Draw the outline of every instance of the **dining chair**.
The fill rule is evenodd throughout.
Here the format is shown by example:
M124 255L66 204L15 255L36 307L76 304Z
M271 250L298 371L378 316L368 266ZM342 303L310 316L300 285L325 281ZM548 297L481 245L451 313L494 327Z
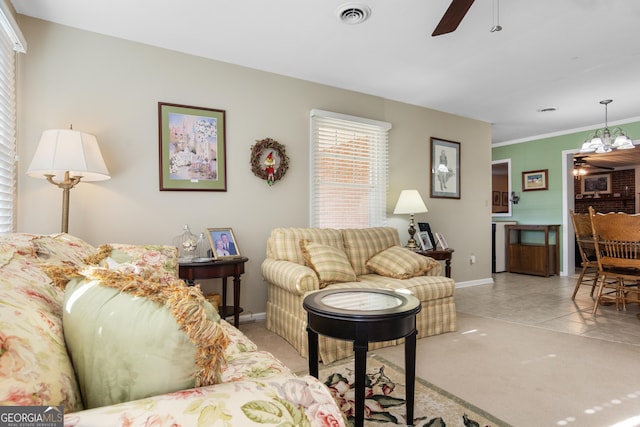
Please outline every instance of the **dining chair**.
M618 311L620 303L626 309L626 302L640 302L640 294L638 286L640 279L640 214L612 213L596 213L593 207L589 207L589 214L591 221L594 245L598 264L598 287L593 312L594 316L599 304L604 301L611 301L615 303ZM606 293L604 289L609 289Z
M590 217L588 213L576 213L570 209L570 214L575 234L576 241L581 258L581 263L582 269L574 289L572 296L573 301L581 285L587 285L591 287L590 295L592 298L596 287L598 276L598 264L596 256Z

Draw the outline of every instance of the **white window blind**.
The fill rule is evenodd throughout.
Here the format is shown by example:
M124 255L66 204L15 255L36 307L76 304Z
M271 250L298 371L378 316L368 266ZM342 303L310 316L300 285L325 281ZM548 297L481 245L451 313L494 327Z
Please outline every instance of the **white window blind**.
M311 227L332 228L362 228L386 225L386 197L388 177L388 134L392 124L373 120L319 110L311 110L311 214L310 223Z
M14 232L14 226L16 190L16 100L15 91L16 81L15 74L16 52L26 52L26 44L4 0L0 4L0 149L0 234Z

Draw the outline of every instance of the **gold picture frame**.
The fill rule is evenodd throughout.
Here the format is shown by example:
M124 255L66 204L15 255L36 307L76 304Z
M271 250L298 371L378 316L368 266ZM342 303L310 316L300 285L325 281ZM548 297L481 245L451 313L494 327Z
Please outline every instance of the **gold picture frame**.
M207 228L206 230L212 253L213 260L233 258L238 258L242 257L239 246L232 229L230 228Z

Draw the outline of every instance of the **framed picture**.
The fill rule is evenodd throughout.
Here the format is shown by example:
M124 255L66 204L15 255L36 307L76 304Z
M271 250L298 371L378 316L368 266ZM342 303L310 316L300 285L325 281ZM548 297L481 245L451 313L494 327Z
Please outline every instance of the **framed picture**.
M502 206L508 206L509 204L509 193L507 192L502 192Z
M492 191L492 197L493 203L491 203L495 206L499 206L501 201L501 198L500 191Z
M426 231L421 231L423 232L418 232L419 239L418 239L421 246L422 250L427 251L433 250L434 249L433 244L429 235Z
M426 233L426 235L428 238L428 242L426 242L431 249L435 249L436 243L429 224L430 223L418 222L419 232L421 237L422 237L422 233ZM426 250L430 250L428 249L423 249Z
M159 129L160 191L227 191L226 179L225 111L221 110L158 102Z
M448 244L446 240L442 234L438 232L435 233L435 234L438 244L442 250L445 250L449 248Z
M596 174L594 175L586 175L582 177L581 182L581 193L584 195L595 195L595 193L602 194L611 194L611 174Z
M548 190L548 168L543 170L539 170L522 172L522 191L529 191Z
M232 258L236 258L241 256L237 241L231 228L207 228L207 235L211 246L213 258L215 259Z
M460 199L460 143L431 137L431 151L430 196L433 198L447 198Z

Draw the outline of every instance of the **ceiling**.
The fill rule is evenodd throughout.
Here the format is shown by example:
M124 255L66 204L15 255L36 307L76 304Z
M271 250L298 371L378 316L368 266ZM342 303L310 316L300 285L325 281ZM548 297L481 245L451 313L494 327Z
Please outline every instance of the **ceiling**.
M604 109L598 102L604 99L614 99L609 108L609 123L640 121L640 1L633 0L500 0L498 19L494 13L496 0L476 0L456 32L436 37L430 36L451 0L365 0L355 3L370 6L371 16L365 23L348 25L337 20L337 10L344 0L90 0L11 0L18 13L86 30L284 75L426 107L492 123L493 143L515 141L564 131L603 127ZM500 32L488 31L497 21L504 29ZM537 112L548 107L558 108L553 112ZM640 135L629 135L636 141Z

